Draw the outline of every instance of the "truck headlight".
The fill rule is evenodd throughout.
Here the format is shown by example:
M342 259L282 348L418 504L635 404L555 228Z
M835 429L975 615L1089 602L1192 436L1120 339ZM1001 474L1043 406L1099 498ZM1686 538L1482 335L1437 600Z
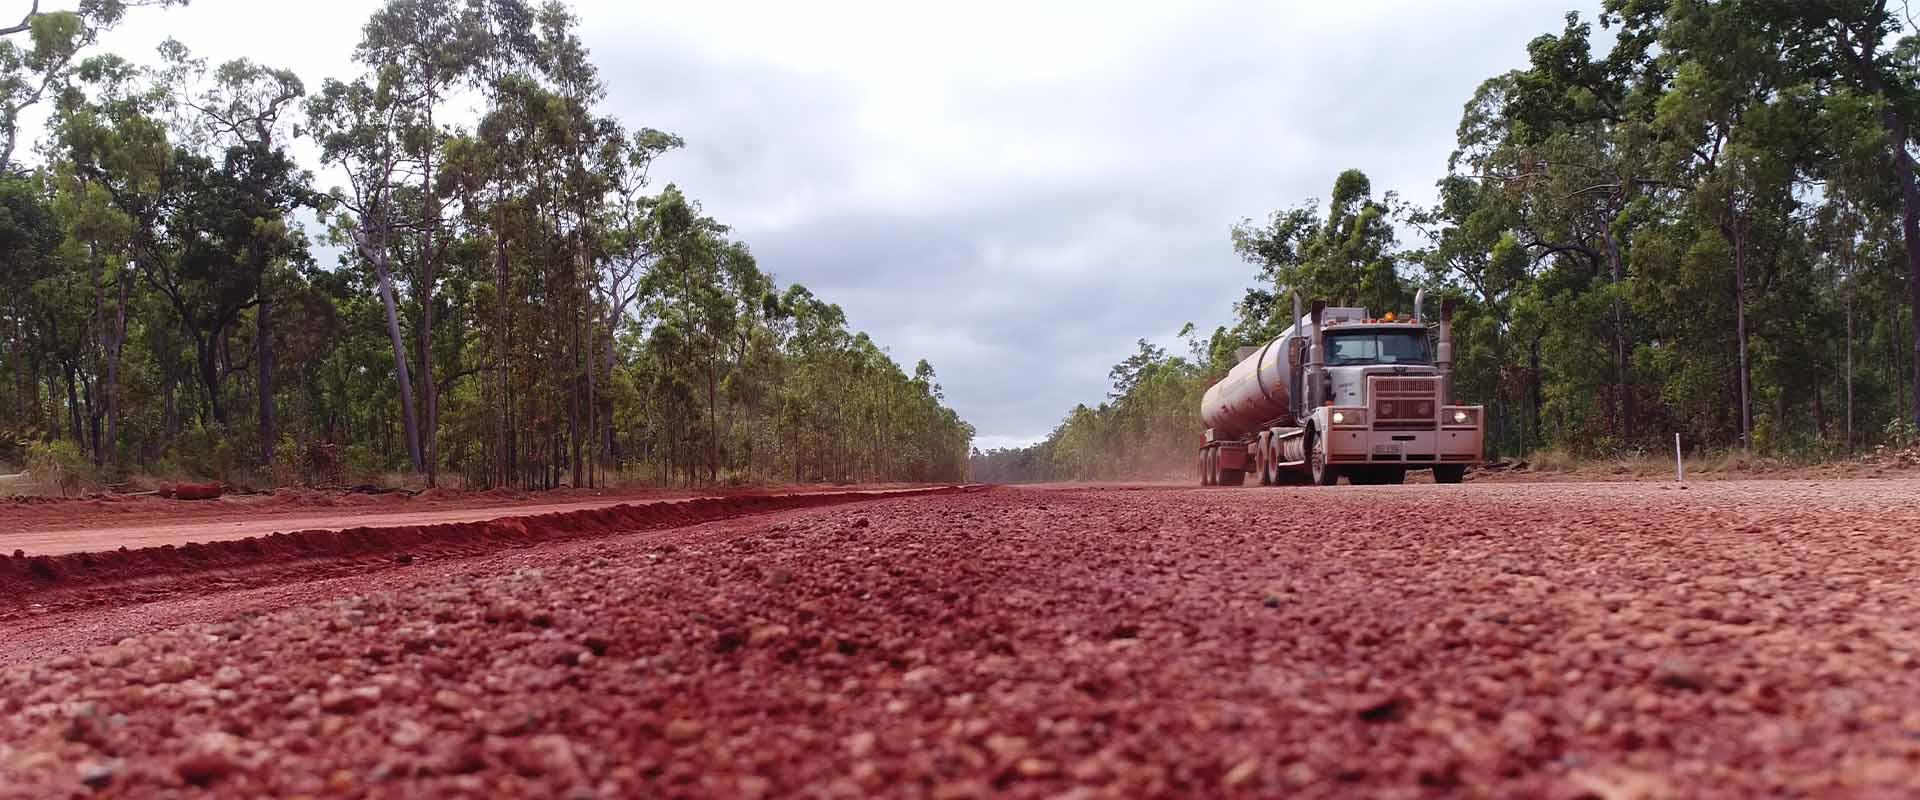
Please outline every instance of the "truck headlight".
M1346 420L1346 415L1342 412L1334 412L1332 415L1332 422L1335 424L1345 424Z
M1471 415L1467 412L1463 410L1455 410L1452 415L1452 419L1455 424L1467 424L1471 419Z

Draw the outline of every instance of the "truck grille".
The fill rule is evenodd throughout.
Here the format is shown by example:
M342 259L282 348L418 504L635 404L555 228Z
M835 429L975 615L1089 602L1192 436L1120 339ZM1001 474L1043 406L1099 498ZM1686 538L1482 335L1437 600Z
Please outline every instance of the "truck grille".
M1375 418L1375 429L1409 431L1435 430L1437 426L1439 381L1436 377L1375 377L1370 379L1370 392Z

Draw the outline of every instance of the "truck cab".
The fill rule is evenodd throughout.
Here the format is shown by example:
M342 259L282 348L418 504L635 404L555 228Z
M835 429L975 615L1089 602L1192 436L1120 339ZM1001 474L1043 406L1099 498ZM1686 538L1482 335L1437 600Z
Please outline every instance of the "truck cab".
M1320 332L1320 352L1313 353L1312 363L1318 365L1321 404L1310 412L1310 466L1317 482L1336 480L1342 473L1355 482L1398 482L1407 469L1431 468L1440 482L1457 482L1467 466L1482 460L1482 407L1448 404L1444 374L1424 323L1360 318L1329 319Z

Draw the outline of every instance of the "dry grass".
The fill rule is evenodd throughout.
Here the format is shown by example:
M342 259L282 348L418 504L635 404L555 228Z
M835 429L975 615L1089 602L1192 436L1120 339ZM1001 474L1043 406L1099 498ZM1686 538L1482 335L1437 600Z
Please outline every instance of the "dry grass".
M1737 449L1692 453L1682 460L1687 478L1790 477L1844 477L1875 474L1920 466L1920 458L1908 460L1877 451L1854 457L1799 461L1760 455ZM1671 453L1605 457L1583 457L1558 449L1537 451L1512 461L1508 473L1518 475L1558 476L1593 479L1673 479L1676 475L1676 465Z

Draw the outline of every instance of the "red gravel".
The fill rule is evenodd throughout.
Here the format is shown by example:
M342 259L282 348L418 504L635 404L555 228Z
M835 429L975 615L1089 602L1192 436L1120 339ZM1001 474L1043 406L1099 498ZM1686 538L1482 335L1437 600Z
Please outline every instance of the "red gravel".
M294 578L363 573L412 563L417 559L473 555L556 540L676 527L749 514L839 504L902 494L937 494L955 490L949 487L868 492L822 492L788 495L719 497L637 504L598 505L564 511L437 524L298 530L214 541L199 539L184 544L43 556L0 553L0 621L49 611L150 601L169 595L281 583Z
M313 601L265 613L242 591L216 619L0 668L0 796L157 795L200 786L220 795L691 796L1498 796L1595 797L1910 796L1920 791L1920 584L1918 481L1718 483L1684 490L1637 484L1039 492L1018 490L893 500L564 543L324 584Z

